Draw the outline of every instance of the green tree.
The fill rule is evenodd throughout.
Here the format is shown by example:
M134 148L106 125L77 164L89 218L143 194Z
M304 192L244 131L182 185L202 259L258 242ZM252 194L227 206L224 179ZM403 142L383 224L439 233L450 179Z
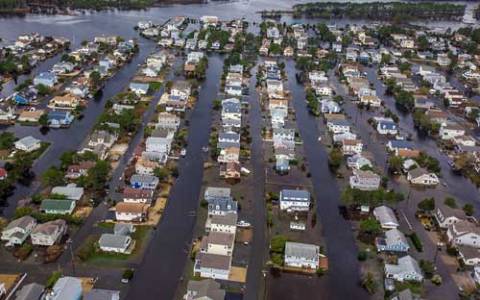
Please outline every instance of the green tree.
M394 155L393 155L388 158L388 167L389 171L393 174L399 174L402 172L403 166L403 161L402 157Z
M343 155L342 151L338 148L334 148L330 151L329 155L329 159L328 162L331 169L335 171L339 169L343 161Z
M107 181L110 170L110 164L106 161L100 160L97 161L95 166L89 169L85 181L86 187L90 188L98 192L104 189L105 185Z
M98 71L94 71L89 75L90 84L93 90L95 90L99 89L102 83L101 76L101 75Z
M423 211L430 212L434 210L435 208L435 201L433 197L431 198L426 198L420 202L419 202L417 206L418 208L419 209Z
M168 169L161 167L159 167L154 169L154 175L160 180L158 181L162 181L168 178L169 174L169 173Z
M451 208L457 208L457 206L455 198L451 197L446 197L444 201L444 204L450 207Z
M473 216L474 212L474 207L473 205L468 203L463 206L463 210L467 216Z
M375 236L381 233L382 231L381 225L376 219L372 218L367 218L369 219L362 220L360 223L360 232L367 234L373 235Z
M272 237L270 244L270 250L271 252L280 253L284 253L285 247L285 245L287 241L288 240L286 236L282 235L276 235Z
M13 133L9 132L2 132L0 135L0 150L7 150L12 149L12 148L14 145L16 139Z
M54 186L63 185L64 183L64 176L63 172L56 167L52 166L49 168L42 174L41 179L43 185L46 186Z

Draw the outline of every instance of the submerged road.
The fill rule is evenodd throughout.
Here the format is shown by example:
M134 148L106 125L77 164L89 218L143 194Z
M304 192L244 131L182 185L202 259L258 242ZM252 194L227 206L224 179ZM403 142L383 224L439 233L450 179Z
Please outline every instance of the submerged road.
M206 79L202 84L197 102L191 116L188 137L187 156L179 162L179 176L171 190L166 209L145 253L143 260L137 270L126 299L158 300L163 299L173 299L179 281L184 269L189 254L190 246L196 221L196 216L190 212L196 212L198 208L203 176L203 168L202 147L207 146L210 132L212 104L217 95L223 64L222 56L214 55L209 57L209 64L206 75Z
M357 249L349 223L343 219L339 213L338 206L340 202L340 191L335 178L329 171L327 151L318 141L319 131L315 117L311 116L306 107L304 87L296 82L295 74L296 70L294 60L287 60L285 70L288 76L288 88L291 93L299 132L304 144L305 157L308 164L314 191L318 218L321 223L323 235L327 249L326 254L329 260L329 270L323 278L313 278L303 284L294 284L300 277L290 274L284 274L279 278L275 279L275 290L270 292L269 299L283 299L281 295L291 295L291 299L304 299L311 298L313 294L317 299L367 299L368 295L365 290L360 287L359 265L357 259Z

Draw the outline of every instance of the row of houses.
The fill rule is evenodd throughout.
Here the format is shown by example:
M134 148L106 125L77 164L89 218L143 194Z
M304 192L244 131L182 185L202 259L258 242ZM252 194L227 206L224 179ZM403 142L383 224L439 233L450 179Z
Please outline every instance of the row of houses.
M68 226L65 220L59 219L39 224L37 222L32 216L24 216L10 222L2 231L1 240L6 242L6 246L21 246L30 236L31 244L35 246L51 246L60 241L67 231Z

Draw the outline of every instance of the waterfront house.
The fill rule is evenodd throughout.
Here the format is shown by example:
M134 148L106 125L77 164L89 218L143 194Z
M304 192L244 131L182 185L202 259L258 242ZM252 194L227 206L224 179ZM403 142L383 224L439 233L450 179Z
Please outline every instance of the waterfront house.
M147 138L145 143L146 145L146 152L153 152L169 154L171 149L171 144L173 140L173 136L169 138L170 137L158 137L152 136Z
M42 224L38 224L31 233L31 240L33 245L44 246L52 246L58 241L66 234L67 230L67 224L65 220L61 219L50 221Z
M380 224L383 229L394 229L398 227L399 225L398 219L396 217L394 211L390 208L386 206L378 206L380 207L376 207L373 211L373 214L376 219Z
M183 100L188 100L192 92L192 87L190 83L188 81L178 80L179 81L175 81L170 90L170 94L173 96L178 97Z
M66 276L68 277L63 277L57 280L51 291L46 295L45 300L81 300L83 291L82 288L82 283L81 279L74 277L70 277Z
M150 189L138 189L130 187L125 187L122 194L122 198L124 202L131 203L146 203L148 204L152 202L154 191Z
M105 130L95 130L90 136L88 143L88 146L93 149L98 146L103 146L107 149L111 148L117 139L119 137L115 134L112 134Z
M35 219L30 216L24 216L10 222L2 231L1 238L2 241L7 241L7 245L21 245L27 238L35 227L37 223Z
M334 143L342 143L344 139L345 140L353 140L357 139L357 135L355 133L349 132L343 132L339 133L333 134L333 139Z
M350 132L351 125L350 124L347 120L337 119L327 120L327 126L328 130L334 134L349 132Z
M226 179L239 179L241 176L241 167L239 163L237 162L226 162L228 163L221 164L220 167L220 176L225 178Z
M49 127L54 128L56 128L67 127L71 125L74 119L74 117L70 112L66 111L50 111L47 116L48 123Z
M52 73L56 74L57 75L68 73L72 72L74 70L75 66L75 65L70 62L61 61L52 66Z
M130 182L132 187L136 189L148 189L155 190L158 184L159 184L159 180L156 176L150 175L135 174L131 177Z
M428 172L426 169L417 167L409 171L408 170L407 179L411 184L427 186L431 186L438 185L440 181L439 180L438 176L434 173L432 172Z
M454 123L450 123L440 126L439 135L443 140L450 140L455 138L461 136L465 135L465 129L459 125Z
M225 255L232 256L233 252L235 240L235 234L230 233L216 232L210 232L208 235L203 237L201 243L200 247L200 251L205 253L221 255Z
M391 278L395 280L400 282L409 281L414 281L419 282L423 281L423 275L421 270L416 260L409 255L399 258L397 264L385 264L385 278Z
M37 110L33 111L29 110L25 110L21 112L18 118L18 121L21 122L28 122L35 123L39 122L40 118L44 113L44 110Z
M215 199L232 199L231 194L231 190L230 188L216 187L207 187L204 193L204 196L205 200L209 202Z
M336 102L332 100L325 99L325 100L320 101L321 105L321 112L330 114L333 113L338 113L342 110L341 109L337 102Z
M409 141L403 140L391 140L387 142L386 146L388 151L393 152L396 154L401 150L414 150L415 148L413 143Z
M231 118L238 119L242 116L240 100L239 100L235 98L230 98L222 101L222 109L221 114L222 120L224 119Z
M205 253L200 252L197 255L194 266L194 274L204 278L210 278L215 279L228 280L230 272L231 266L231 256L222 255Z
M236 231L237 222L238 216L236 213L227 213L229 214L219 215L213 215L208 217L206 222L205 227L209 232L218 232L235 233Z
M187 291L183 298L185 300L224 300L226 295L226 291L222 289L220 283L219 283L212 279L205 279L200 281L194 280L189 280L187 286Z
M238 163L239 162L240 152L240 148L238 147L226 147L228 148L221 149L220 154L218 157L217 161L220 163L227 163L234 162Z
M33 80L33 84L36 86L39 85L43 85L50 88L54 87L54 86L58 81L57 77L54 73L48 72L42 72L35 76Z
M240 147L240 134L239 134L235 132L229 131L227 132L221 132L218 136L218 141L217 148L222 149L229 147Z
M293 128L274 128L273 131L273 139L274 145L276 145L283 144L285 141L292 142L295 140L295 129Z
M385 251L390 252L408 252L410 247L408 242L404 234L399 230L395 228L385 231L385 236L381 238L376 238L376 243L377 251L381 252Z
M349 155L360 154L363 150L363 144L361 140L353 139L344 139L342 142L342 153L345 155Z
M316 245L302 243L292 242L287 241L285 245L284 265L287 267L290 267L306 269L311 269L315 270L319 267L320 247Z
M77 201L81 199L84 193L84 188L82 187L78 187L75 183L71 183L64 186L59 186L53 187L51 193L54 194L62 195L66 197L66 199L73 200Z
M149 205L142 203L138 203L118 202L115 207L115 216L117 221L134 222L143 222L147 218L148 214L148 209Z
M460 221L464 218L465 215L464 215L463 211L445 206L441 206L443 207L437 207L434 213L434 216L440 228L445 229L446 229L451 225Z
M80 99L70 94L65 94L61 96L56 96L52 98L49 102L48 107L52 109L65 110L72 110L76 108L76 107L80 105Z
M355 154L347 158L347 166L352 169L356 169L358 170L363 168L361 167L368 167L372 168L374 166L373 165L370 160L363 156L362 155L361 153L357 153L359 154Z
M64 199L60 200L52 199L44 199L41 203L40 210L45 213L48 214L52 214L71 215L74 210L76 206L76 202L73 200L68 200Z
M460 245L460 246L455 247L457 248L458 258L467 266L476 266L480 265L480 251L477 247L465 246Z
M142 157L138 158L135 164L135 172L138 174L150 175L154 175L154 172L156 168L160 167L160 163L158 161L146 159L146 158Z
M10 106L5 110L4 110L0 108L0 123L7 123L7 124L14 121L16 117L15 110L14 108ZM1 78L0 81L1 83ZM19 121L21 121L20 119Z
M132 238L127 235L115 234L105 233L101 235L101 236L98 242L99 247L101 251L107 252L111 252L120 253L124 254L127 253L132 242Z
M237 212L238 206L237 202L230 198L215 198L208 201L208 214L209 216L214 215L226 215L230 213L232 213L236 214Z
M41 141L31 136L27 136L15 142L15 148L26 152L31 152L36 150L40 148L41 146Z
M84 300L120 300L120 291L116 290L113 290L101 289L94 288L84 294L83 299Z
M365 171L359 170L355 170L354 169L353 174L350 178L349 182L351 188L367 191L377 190L379 188L381 179L380 176L369 170Z
M158 116L158 120L155 126L158 128L172 129L174 130L178 129L179 126L181 121L179 117L174 114L166 112L160 112Z
M308 191L304 190L282 189L279 194L280 208L281 210L294 211L308 211L310 207L310 194Z
M388 120L381 120L377 123L377 127L376 128L378 133L382 135L396 135L398 132L398 128L396 123L392 121Z
M465 220L461 220L452 224L448 227L447 234L447 238L450 243L455 246L459 246L461 245L465 246L469 246L477 248L480 248L480 226L476 223Z
M149 84L146 83L132 82L129 85L129 89L133 92L138 96L143 96L147 94L149 90Z

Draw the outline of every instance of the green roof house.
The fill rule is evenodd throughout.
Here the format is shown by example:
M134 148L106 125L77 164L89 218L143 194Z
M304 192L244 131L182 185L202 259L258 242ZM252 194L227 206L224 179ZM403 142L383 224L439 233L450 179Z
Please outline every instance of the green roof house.
M41 206L41 211L48 214L71 214L75 208L75 201L73 200L62 200L46 199L42 201Z

